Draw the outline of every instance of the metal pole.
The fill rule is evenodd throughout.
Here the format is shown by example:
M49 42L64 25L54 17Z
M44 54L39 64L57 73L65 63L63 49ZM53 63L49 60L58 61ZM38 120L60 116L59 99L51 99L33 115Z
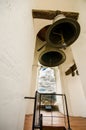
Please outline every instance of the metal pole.
M67 115L68 125L68 130L71 130L70 125L69 116L68 111L67 102L66 95L64 93L65 102Z

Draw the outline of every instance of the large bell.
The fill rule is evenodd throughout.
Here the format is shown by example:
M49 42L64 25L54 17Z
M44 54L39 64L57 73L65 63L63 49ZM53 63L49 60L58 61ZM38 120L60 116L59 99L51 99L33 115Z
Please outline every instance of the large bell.
M80 33L80 27L79 23L75 20L71 18L68 18L62 15L58 15L55 19L54 23L50 26L47 28L45 39L46 39L47 43L54 47L56 47L61 48L66 47L72 44L78 37Z
M39 56L39 60L40 64L42 64L44 66L50 67L54 67L59 65L63 63L65 61L66 57L64 52L60 50L50 49L51 50L48 49L43 51L42 51Z

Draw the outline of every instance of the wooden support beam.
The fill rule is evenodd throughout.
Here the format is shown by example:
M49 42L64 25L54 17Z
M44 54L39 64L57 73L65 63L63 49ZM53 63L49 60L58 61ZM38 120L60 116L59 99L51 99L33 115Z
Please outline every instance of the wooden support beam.
M50 20L55 19L53 18L60 14L62 14L66 16L67 17L77 20L79 16L79 13L77 12L68 12L56 10L57 11L49 10L39 10L33 9L32 12L33 18L43 19L47 19Z
M72 76L75 76L75 72L74 72L76 69L76 74L79 75L79 72L78 72L76 64L75 63L65 72L65 76L66 75L72 74Z

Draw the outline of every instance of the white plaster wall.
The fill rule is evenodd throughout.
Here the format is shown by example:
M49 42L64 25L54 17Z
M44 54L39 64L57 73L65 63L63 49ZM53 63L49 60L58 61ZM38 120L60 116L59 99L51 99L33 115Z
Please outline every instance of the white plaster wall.
M63 94L63 90L61 89L63 89L61 84L61 80L60 76L61 78L60 73L60 69L59 71L58 67L55 67L55 72L56 82L56 86L57 90L56 93L59 94ZM63 105L63 100L62 96L57 96L57 104L60 112L64 113L64 108L63 110L64 105L63 107L64 103Z
M66 87L67 91L68 89L71 104L71 108L74 116L81 116L86 117L86 102L83 91L81 82L80 77L76 75L77 76L73 77L71 75L65 78L67 78L67 87L66 85L67 89Z
M75 6L76 2L74 0L68 1L70 0L46 0L48 1L44 0L42 1L38 0L35 0L35 3L36 7L34 8L41 9L56 10L60 10L69 11L67 10L72 11L74 8L75 10ZM76 1L77 1L78 0L76 0Z
M33 58L34 47L35 45L34 38L33 23L32 18L32 14L31 10L34 6L33 5L33 1L25 0L0 0L0 130L23 130L24 121L25 111L26 101L25 103L24 96L29 96L30 83L31 77L31 73Z
M72 54L72 52L70 48L70 47L66 49L66 60L63 64L59 66L61 78L61 82L63 93L65 93L67 98L68 106L69 110L69 114L73 116L81 116L86 117L86 102L84 94L83 87L80 77L80 75L74 74L76 75L72 77L71 73L70 75L65 75L65 73L74 63L74 58Z
M61 76L62 86L63 90L64 88L64 93L66 94L68 105L69 110L69 114L72 116L79 116L86 117L86 101L84 95L83 89L82 88L82 84L79 76L75 75L77 76L72 77L71 75L65 76L64 71L62 68L61 72L62 78Z
M60 80L61 75L60 77L60 71L58 67L55 67L55 74L56 80L57 92L58 94L62 94L63 92L61 84L61 78Z
M76 8L79 13L80 13L78 21L79 21L81 28L80 36L79 37L76 42L72 45L72 49L74 57L76 61L79 71L81 80L83 87L85 97L86 99L86 59L85 61L86 57L86 20L85 22L86 16L86 12L85 14L86 6L86 1L84 0L78 0L77 5L76 3Z

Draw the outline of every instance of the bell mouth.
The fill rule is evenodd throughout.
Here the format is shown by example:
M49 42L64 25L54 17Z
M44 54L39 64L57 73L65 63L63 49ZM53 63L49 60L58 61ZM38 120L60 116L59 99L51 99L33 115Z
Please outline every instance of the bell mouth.
M40 64L42 64L44 66L50 67L54 67L59 65L63 63L66 59L65 53L64 52L59 50L57 51L51 50L53 51L43 51L39 56L39 60Z
M80 33L80 27L79 23L75 20L70 18L64 18L62 19L61 19L52 24L47 30L45 40L46 38L47 43L54 47L62 48L64 45L65 42L66 46L68 46L72 44L78 37Z

